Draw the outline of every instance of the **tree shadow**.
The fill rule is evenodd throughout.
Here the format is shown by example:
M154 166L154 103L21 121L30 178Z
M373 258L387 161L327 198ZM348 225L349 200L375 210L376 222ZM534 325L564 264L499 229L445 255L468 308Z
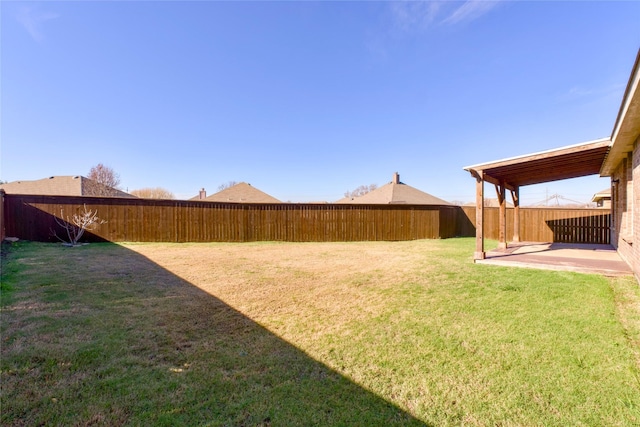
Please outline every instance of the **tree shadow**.
M39 321L49 329L57 325L58 347L65 347L66 356L29 356L39 369L52 365L63 371L59 378L54 374L40 376L26 375L19 381L38 381L42 396L31 396L35 404L25 407L11 401L20 399L18 382L5 384L3 393L4 421L17 425L23 422L87 425L93 423L108 425L165 425L286 426L301 425L426 426L423 422L318 361L220 300L140 254L114 243L100 243L78 248L55 247L59 254L56 262L74 266L75 271L68 276L69 284L59 284L55 294L41 294L51 301L62 302L73 309L68 317L65 311L49 311L44 307L33 324L33 340L50 336L39 332ZM47 418L50 404L47 392L69 402L65 409L56 409L56 418Z

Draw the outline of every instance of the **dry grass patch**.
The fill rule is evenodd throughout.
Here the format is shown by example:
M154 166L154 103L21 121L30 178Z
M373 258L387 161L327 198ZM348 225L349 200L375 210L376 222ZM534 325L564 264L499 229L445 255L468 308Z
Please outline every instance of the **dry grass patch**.
M392 250L394 243L328 243L287 244L283 243L256 243L235 245L176 245L170 248L153 245L129 245L129 249L147 257L183 279L223 301L250 318L275 330L287 338L283 327L294 328L297 337L301 329L315 325L324 329L334 329L359 319L365 319L383 310L386 303L395 286L415 276L417 267L427 254L419 250ZM397 244L404 249L409 249L407 245Z

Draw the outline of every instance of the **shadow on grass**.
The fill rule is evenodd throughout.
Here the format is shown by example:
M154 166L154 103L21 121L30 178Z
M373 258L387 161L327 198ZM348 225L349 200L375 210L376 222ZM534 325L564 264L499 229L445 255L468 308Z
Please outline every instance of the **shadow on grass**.
M119 245L104 243L77 248L63 248L58 245L26 243L9 253L7 262L28 267L29 274L22 276L26 270L18 268L11 279L15 285L13 302L5 308L2 318L2 425L56 424L61 425L169 425L282 426L307 425L425 426L423 422L312 358L223 302L144 257Z

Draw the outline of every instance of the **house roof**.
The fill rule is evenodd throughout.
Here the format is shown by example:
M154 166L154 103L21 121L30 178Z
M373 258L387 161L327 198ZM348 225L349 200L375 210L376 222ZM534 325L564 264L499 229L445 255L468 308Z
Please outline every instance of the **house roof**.
M639 48L635 61L612 133L610 137L580 144L528 155L465 167L464 169L476 176L482 175L484 180L497 184L504 182L507 187L515 187L597 174L601 176L610 176L628 153L633 151L633 146L640 136L640 50Z
M604 199L610 200L611 198L611 187L604 189L594 194L592 198L592 202L597 202Z
M281 201L258 189L245 182L242 182L227 188L226 188L219 192L202 199L203 201L216 202L247 203L282 203Z
M600 172L600 176L611 176L622 159L626 157L628 152L632 152L634 143L640 136L640 50L639 48L636 58L619 111L611 136L612 146L603 163Z
M394 179L390 182L370 192L358 197L350 198L344 198L335 202L342 204L404 204L427 205L451 205L451 203L441 199L403 183L399 181L399 175L394 174Z
M83 176L52 176L47 178L36 180L15 181L3 184L0 184L0 189L2 189L8 194L43 195L74 196L101 196L118 197L135 198L135 196L111 187L105 186Z
M515 187L598 174L604 159L611 145L611 141L608 137L597 140L517 157L464 167L468 171L474 175L482 174L484 180L497 184L504 182L507 187Z

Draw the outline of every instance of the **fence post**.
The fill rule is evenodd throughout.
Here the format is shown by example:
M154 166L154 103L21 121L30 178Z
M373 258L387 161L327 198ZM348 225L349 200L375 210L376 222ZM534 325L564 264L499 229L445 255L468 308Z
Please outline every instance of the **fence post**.
M5 191L2 189L0 189L0 242L4 240L6 236L5 233Z

